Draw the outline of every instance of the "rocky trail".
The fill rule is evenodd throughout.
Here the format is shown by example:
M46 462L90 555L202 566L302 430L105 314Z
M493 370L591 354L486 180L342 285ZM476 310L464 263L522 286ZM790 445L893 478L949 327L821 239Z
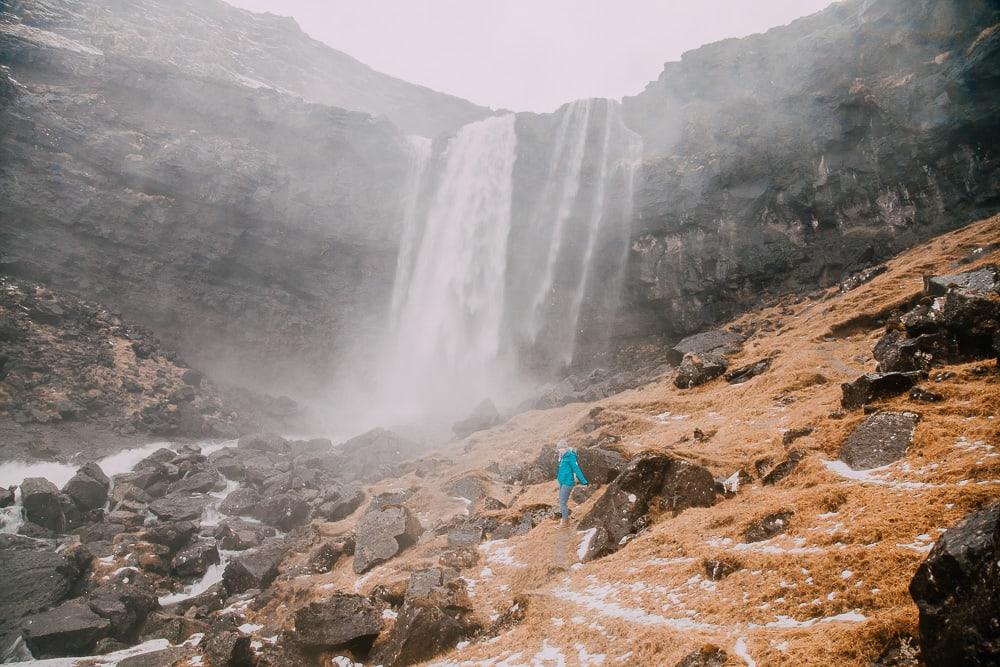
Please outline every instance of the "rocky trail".
M1000 530L1000 376L997 369L998 277L999 216L940 237L843 286L782 300L672 348L673 367L645 385L598 400L501 416L483 408L456 427L466 437L433 448L378 429L339 445L259 434L206 442L145 444L83 465L38 461L2 463L0 558L7 583L0 592L4 659L39 665L411 665L850 665L990 664L989 625L997 599L993 531ZM574 490L572 527L560 528L555 518L555 440L568 437L593 485Z

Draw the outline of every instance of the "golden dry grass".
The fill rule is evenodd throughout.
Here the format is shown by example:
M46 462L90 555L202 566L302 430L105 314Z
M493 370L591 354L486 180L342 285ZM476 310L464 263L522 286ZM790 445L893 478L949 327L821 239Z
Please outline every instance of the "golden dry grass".
M956 378L932 386L947 398L940 404L912 403L905 395L883 402L885 407L906 409L923 415L906 458L867 480L847 479L826 467L852 429L864 418L860 411L841 413L839 384L875 367L870 352L881 330L843 325L900 306L919 291L923 274L947 272L968 250L1000 239L1000 215L932 241L893 260L886 273L846 295L831 290L816 300L792 300L740 317L736 325L769 319L773 330L754 334L732 362L733 367L775 354L771 371L735 387L720 379L699 388L678 391L667 379L603 400L598 430L587 435L581 430L594 403L522 414L491 430L443 448L435 454L451 461L426 478L411 476L381 487L420 487L410 503L428 527L465 512L464 504L444 496L439 486L459 473L533 458L542 446L564 436L579 443L596 436L616 436L627 453L657 448L705 465L720 479L742 469L753 474L755 462L784 460L783 432L806 425L816 430L793 444L808 454L791 476L771 487L756 481L711 508L687 510L675 518L664 517L614 555L586 564L575 564L581 534L546 523L526 535L481 546L479 564L461 573L470 583L471 600L485 624L518 594L530 599L526 621L496 639L484 638L438 660L457 664L558 664L542 658L557 651L568 664L602 664L671 665L707 642L725 648L733 665L745 664L734 649L739 641L758 665L865 665L876 657L890 638L917 632L917 611L906 589L915 570L941 532L974 509L1000 496L1000 382L997 375L974 376L968 372L975 364L952 367ZM420 544L359 579L345 558L332 573L278 582L283 594L257 616L271 627L290 627L293 608L337 589L368 591L378 583L398 583L414 570L436 562L446 540L428 533ZM777 510L794 511L787 533L764 543L743 545L742 531L754 520ZM520 508L539 502L556 504L552 483L523 489L494 486L495 496ZM742 567L718 583L707 579L703 562L723 558ZM328 536L349 530L353 519L320 527ZM690 437L695 428L715 434L703 443ZM979 263L999 260L996 252Z

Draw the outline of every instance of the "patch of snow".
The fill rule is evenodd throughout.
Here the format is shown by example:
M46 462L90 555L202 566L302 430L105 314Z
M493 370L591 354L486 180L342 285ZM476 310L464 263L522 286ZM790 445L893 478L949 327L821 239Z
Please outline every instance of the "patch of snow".
M736 471L722 483L726 492L734 494L738 492L740 485L740 478L739 471Z
M558 647L550 645L547 639L544 639L541 650L533 656L532 663L533 667L535 666L542 667L551 663L558 667L565 667L566 661L564 656Z
M733 648L735 655L740 658L750 667L756 667L756 663L749 653L747 647L746 638L740 636L737 640Z
M251 634L263 628L264 626L260 624L244 623L238 627L240 631L246 634Z
M585 531L578 546L577 553L577 557L578 561L582 561L585 557L590 547L592 541L597 532L597 528L592 528Z

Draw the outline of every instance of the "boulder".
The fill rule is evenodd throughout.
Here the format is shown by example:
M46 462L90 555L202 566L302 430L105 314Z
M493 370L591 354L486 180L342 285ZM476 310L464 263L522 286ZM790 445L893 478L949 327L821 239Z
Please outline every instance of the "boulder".
M444 485L442 489L446 494L452 497L463 498L472 502L476 502L486 496L486 484L484 480L475 475L465 475Z
M142 540L155 544L166 546L172 553L187 545L192 537L198 530L198 524L192 521L174 521L172 522L161 522L147 528L141 534Z
M935 365L958 359L957 345L951 337L943 333L923 333L911 338L896 330L890 330L880 340L873 349L873 356L877 362L877 372L882 373L928 371Z
M406 589L404 598L406 600L429 595L434 591L441 588L458 577L458 572L452 569L435 567L417 571L412 573Z
M79 469L63 488L63 493L73 500L77 507L84 511L103 508L107 500L111 482L96 463L88 463Z
M159 499L150 504L149 509L154 515L162 521L170 522L183 521L194 521L200 519L204 509L212 502L210 497L199 494L184 494L170 495Z
M625 469L618 475L579 523L579 529L594 531L588 539L583 560L590 560L615 551L634 535L648 525L647 513L656 501L677 511L687 507L709 504L714 500L714 480L708 471L693 464L658 453L646 453L633 458Z
M744 531L745 542L750 543L764 541L773 537L786 531L794 512L786 510L767 515L751 523Z
M744 383L755 377L768 371L772 364L772 358L766 358L724 373L727 383L736 385Z
M855 470L866 470L887 465L903 457L912 441L919 417L916 413L883 411L871 415L854 430L842 446L839 458Z
M451 529L447 534L447 543L449 548L466 548L478 546L483 539L484 535L484 531L482 525L473 522L469 522Z
M956 289L967 293L979 295L1000 294L1000 265L990 264L973 271L957 274L930 276L924 277L924 292L931 296L945 296L948 292Z
M917 571L908 588L919 610L919 640L923 659L929 667L942 667L954 665L981 667L1000 664L1000 538L1000 503L995 503L971 514L941 536Z
M876 277L886 272L888 268L885 264L872 266L854 274L839 283L839 290L842 294L853 290L872 280Z
M464 438L478 431L485 430L501 422L502 418L494 403L488 398L480 402L465 419L457 422L453 425L452 429L456 437L460 439Z
M168 494L199 493L208 493L214 491L219 491L225 488L225 481L219 473L214 470L202 470L191 474L175 482L168 487Z
M120 641L130 643L135 641L148 615L161 607L146 576L129 569L113 575L105 582L88 594L88 603L92 611L109 621L108 635Z
M276 535L276 530L272 527L237 519L226 519L217 526L214 532L214 536L222 550L241 551L257 547L268 538Z
M308 522L310 514L310 508L307 502L297 495L289 493L265 497L253 510L252 515L259 520L280 530L287 532Z
M66 599L74 589L88 563L88 559L78 557L83 554L78 552L62 553L37 549L37 542L14 536L2 536L10 538L0 548L0 635L0 646L6 649L19 631L19 622L24 617L51 607Z
M223 574L223 581L227 590L231 595L239 594L251 589L265 590L278 575L278 569L289 547L279 538L264 544L256 551L231 560L227 565Z
M940 402L944 400L944 396L940 393L921 387L914 387L908 394L909 399L913 401L924 402Z
M611 483L628 464L628 460L618 452L600 447L589 447L576 450L578 463L585 476L591 485L601 485Z
M805 456L805 452L801 450L794 450L788 454L786 459L778 464L762 477L762 481L764 485L772 485L782 480L791 474Z
M683 389L690 388L704 384L724 374L727 369L727 363L721 355L706 353L699 354L693 353L688 353L684 357L679 366L674 378L675 386Z
M320 499L314 511L315 516L326 521L341 521L355 512L364 501L365 495L360 485L356 484L339 485L327 486L321 493Z
M730 331L719 329L696 334L683 339L667 352L668 361L675 366L679 365L687 354L703 355L707 354L722 357L739 351L743 341L743 336Z
M388 560L416 542L424 531L419 521L407 507L396 505L367 511L359 521L356 531L356 542L353 566L355 573L360 574L375 566Z
M181 578L193 578L203 576L211 565L220 563L220 555L214 542L201 540L182 549L174 557L171 564L171 569L174 575Z
M207 459L210 464L224 476L231 481L243 481L244 471L238 449L230 447L225 447L209 454Z
M460 642L474 635L480 629L471 619L471 610L459 604L449 595L439 590L423 596L411 598L405 602L385 640L372 655L370 663L397 666L411 665L423 662L453 648Z
M330 572L339 560L344 555L343 542L326 542L318 547L311 553L308 561L309 565L310 571L316 574L324 574Z
M414 458L423 452L424 447L393 432L380 428L376 428L343 443L336 449L342 457L337 470L337 477L349 481L373 482L382 479L399 476L402 463Z
M287 440L275 434L259 434L246 435L238 439L237 448L241 450L257 450L266 452L283 453L288 453L290 448Z
M254 654L252 649L250 637L236 630L220 630L210 632L204 642L202 649L212 667L252 667L254 663Z
M841 384L842 394L841 405L846 409L853 409L869 403L874 400L893 396L907 392L924 378L925 374L918 372L891 372L887 373L868 373L849 383Z
M21 498L25 518L32 523L57 533L64 532L66 522L58 488L45 478L26 478L21 485Z
M360 653L365 653L382 629L384 624L381 605L377 604L369 597L344 593L337 593L325 601L312 603L296 612L295 617L295 631L299 643L310 648L329 649L346 646L363 647Z
M7 488L0 487L0 508L9 507L15 503L15 487Z
M235 516L250 516L262 500L260 493L252 486L244 484L228 494L224 500L219 504L219 511L226 515Z
M98 615L82 600L72 600L52 609L26 618L22 624L22 633L26 644L34 657L39 659L66 656L77 656L90 654L99 640L107 636L111 625L108 620Z

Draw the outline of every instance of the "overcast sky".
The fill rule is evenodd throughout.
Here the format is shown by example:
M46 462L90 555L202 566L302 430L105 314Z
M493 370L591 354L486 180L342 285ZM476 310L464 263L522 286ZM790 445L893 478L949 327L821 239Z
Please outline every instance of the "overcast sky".
M587 97L618 97L639 93L648 82L658 77L664 62L678 59L683 52L720 39L762 32L828 6L832 0L228 0L233 4L247 9L293 16L307 33L385 73L499 109L550 111L570 100Z

